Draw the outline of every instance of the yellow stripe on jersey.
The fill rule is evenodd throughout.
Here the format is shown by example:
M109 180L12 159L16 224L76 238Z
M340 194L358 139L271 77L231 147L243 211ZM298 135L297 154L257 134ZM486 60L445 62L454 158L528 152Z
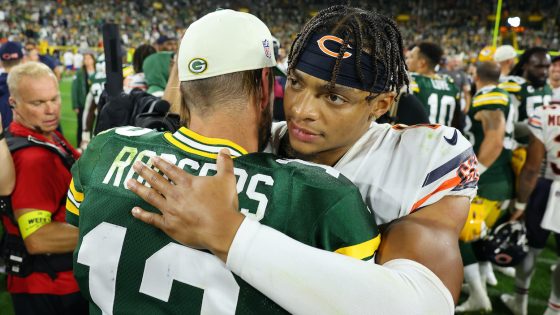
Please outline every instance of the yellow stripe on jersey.
M78 216L79 216L79 210L72 202L69 198L67 198L66 205L66 209L70 212Z
M418 93L420 90L418 85L415 81L411 81L413 82L410 82L410 88L413 92Z
M507 91L508 92L518 92L521 90L521 86L517 83L511 82L503 82L498 85L498 87Z
M498 92L490 92L492 93L488 93L476 96L475 97L473 101L473 105L474 107L484 105L492 104L499 105L503 105L507 106L509 104L509 100L508 96L502 93Z
M372 257L377 250L379 246L380 242L380 234L374 238L368 241L358 244L338 249L335 252L340 254L359 259L364 259L370 257Z
M224 146L227 146L232 148L244 155L249 153L245 149L233 142L229 140L225 139L211 138L205 137L194 132L182 126L178 131L184 135L204 144Z
M195 149L189 146L188 146L174 138L172 134L170 133L165 133L164 136L167 140L177 147L181 149L186 152L205 157L213 159L217 159L218 154L214 153L210 153ZM237 157L231 154L231 158L234 159Z
M73 179L72 178L69 188L71 189L69 189L72 195L77 202L81 203L84 199L84 194L76 190Z

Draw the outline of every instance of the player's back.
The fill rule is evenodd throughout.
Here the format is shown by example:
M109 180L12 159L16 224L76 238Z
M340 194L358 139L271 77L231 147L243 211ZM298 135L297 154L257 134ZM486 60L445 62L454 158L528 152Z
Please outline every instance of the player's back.
M96 305L91 307L92 313L123 314L147 313L188 314L200 313L211 314L272 314L286 312L270 300L227 270L222 262L211 254L179 245L160 231L133 218L130 214L132 207L137 206L156 211L128 190L125 185L127 179L136 177L131 165L137 160L148 164L151 156L160 156L193 174L203 176L215 174L215 155L223 147L228 148L235 158L234 162L240 210L249 216L306 244L363 259L371 258L379 240L373 217L366 208L357 189L334 169L304 165L300 162L280 159L268 154L243 155L245 151L235 144L226 140L205 138L185 128L173 134L164 134L140 128L124 127L97 136L73 169L73 180L69 194L67 220L80 228L79 242L74 255L74 271L82 292Z
M459 96L459 91L450 76L437 74L432 76L427 76L415 73L411 73L411 79L410 88L413 94L416 95L423 105L429 117L430 123L450 126L453 119L454 113L459 104L458 100Z

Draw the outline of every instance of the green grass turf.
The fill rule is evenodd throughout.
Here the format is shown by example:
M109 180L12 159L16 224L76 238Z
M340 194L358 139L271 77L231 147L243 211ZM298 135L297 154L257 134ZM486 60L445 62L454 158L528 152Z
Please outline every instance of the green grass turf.
M71 95L71 89L72 77L63 77L60 83L60 89L62 101L61 116L61 125L63 134L68 141L75 147L77 146L76 140L77 118L76 113L72 110Z
M554 247L554 239L550 238L547 246L539 258L537 269L530 290L530 297L528 314L542 314L546 308L550 287L550 265L556 262L556 257ZM76 146L76 127L77 129L76 115L73 111L71 105L71 77L64 77L60 83L60 87L62 99L62 107L61 124L64 135L72 145ZM498 285L495 287L489 287L488 292L492 301L493 311L491 314L506 315L511 314L499 299L500 294L513 292L514 283L514 279L507 277L496 271L496 275L498 279ZM10 296L6 291L6 281L5 275L0 274L0 315L13 315ZM461 295L460 303L466 299L466 295ZM480 313L465 313L468 315Z

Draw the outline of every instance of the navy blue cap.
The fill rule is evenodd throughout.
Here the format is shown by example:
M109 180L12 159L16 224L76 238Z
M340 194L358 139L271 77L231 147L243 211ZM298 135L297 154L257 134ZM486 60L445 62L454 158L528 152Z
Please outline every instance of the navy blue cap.
M165 43L166 41L175 40L176 40L176 38L171 36L163 35L162 35L157 39L156 43L160 45Z
M0 46L0 60L5 61L22 59L23 57L23 49L22 45L18 42L16 42L8 41Z

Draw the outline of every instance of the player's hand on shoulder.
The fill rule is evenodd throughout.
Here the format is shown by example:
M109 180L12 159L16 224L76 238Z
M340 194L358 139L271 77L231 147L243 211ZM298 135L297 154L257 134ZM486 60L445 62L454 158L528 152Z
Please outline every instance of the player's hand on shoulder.
M130 179L127 183L129 189L154 207L160 210L161 215L135 206L131 213L137 218L164 231L168 235L180 243L193 247L209 249L220 258L225 261L232 241L244 217L238 210L238 202L235 176L233 172L233 162L225 150L218 155L217 164L217 174L213 176L196 176L189 174L176 166L158 157L153 158L153 166L161 171L171 182L158 173L139 162L134 164L134 169L151 187L144 186L135 179Z

